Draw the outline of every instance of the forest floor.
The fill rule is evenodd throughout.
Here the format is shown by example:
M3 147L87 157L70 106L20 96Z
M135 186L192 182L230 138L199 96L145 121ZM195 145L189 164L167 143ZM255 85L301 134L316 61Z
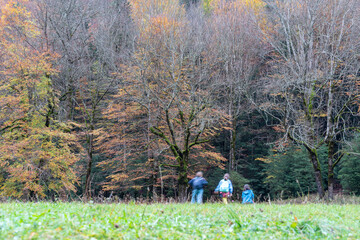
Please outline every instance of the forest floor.
M147 205L123 204L56 203L2 203L0 207L0 239L217 239L221 238L225 239L360 239L360 206L351 204L345 205L336 205L316 204L294 205L286 204L282 205L268 204L243 205L237 204L224 205L220 204L205 204L201 205L181 204L159 204Z

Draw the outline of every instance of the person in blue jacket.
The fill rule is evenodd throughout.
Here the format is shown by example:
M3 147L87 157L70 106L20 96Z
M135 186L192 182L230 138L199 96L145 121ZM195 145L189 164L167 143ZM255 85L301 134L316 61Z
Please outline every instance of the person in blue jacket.
M209 183L203 178L203 174L201 171L196 173L196 177L189 181L189 184L192 188L192 196L191 203L195 203L196 201L199 205L200 204L203 202L203 193L204 189L203 188Z
M224 176L224 177L219 183L215 190L215 194L221 193L220 194L222 198L223 202L223 203L228 204L227 198L232 196L233 190L233 186L229 178L230 178L230 176L227 172Z
M254 194L252 190L251 190L249 185L247 184L245 184L244 187L244 191L242 193L242 203L245 204L253 204L254 202Z

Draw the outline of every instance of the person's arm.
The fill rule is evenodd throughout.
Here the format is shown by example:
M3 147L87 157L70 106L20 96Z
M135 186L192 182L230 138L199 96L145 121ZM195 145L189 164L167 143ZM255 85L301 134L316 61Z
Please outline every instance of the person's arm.
M233 186L231 181L229 180L230 181L229 184L229 189L231 195L233 192Z
M252 200L254 204L254 194L252 190L251 194L252 192Z
M191 186L192 186L193 182L194 179L192 179L187 183Z
M215 190L215 193L218 193L219 191L222 180L221 180L217 186Z
M208 183L204 178L203 181L203 185L205 185L203 186L208 185Z

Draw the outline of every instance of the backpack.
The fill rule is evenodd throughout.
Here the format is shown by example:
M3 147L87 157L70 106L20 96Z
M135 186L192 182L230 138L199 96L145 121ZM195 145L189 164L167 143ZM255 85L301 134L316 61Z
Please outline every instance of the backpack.
M195 178L193 182L192 187L195 189L199 189L203 188L203 178L197 177L199 178Z
M221 184L219 189L221 193L222 192L226 192L225 193L229 192L230 185L229 180L225 181L224 179Z

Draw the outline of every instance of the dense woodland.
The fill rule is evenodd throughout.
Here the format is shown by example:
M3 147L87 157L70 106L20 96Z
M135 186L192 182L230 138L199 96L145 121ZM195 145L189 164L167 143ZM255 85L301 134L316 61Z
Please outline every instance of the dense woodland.
M5 199L35 200L146 199L150 201L185 200L190 190L187 182L201 169L209 183L204 196L209 199L218 182L226 171L230 173L235 190L234 198L238 200L244 183L250 184L259 200L295 197L315 193L320 197L334 198L334 194L360 194L360 31L360 1L354 0L91 0L0 0L0 198Z

